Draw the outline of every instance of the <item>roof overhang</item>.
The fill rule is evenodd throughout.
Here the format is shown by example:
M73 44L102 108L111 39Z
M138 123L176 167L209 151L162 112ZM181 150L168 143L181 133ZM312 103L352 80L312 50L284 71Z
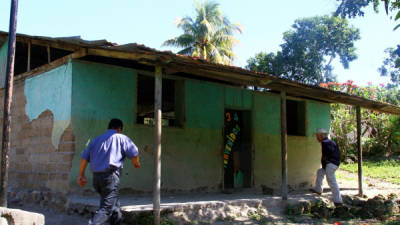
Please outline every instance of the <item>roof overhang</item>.
M233 83L238 85L255 86L266 88L273 91L284 91L290 96L309 98L330 103L338 103L357 106L385 113L400 115L400 107L390 104L367 99L360 97L316 86L309 85L280 78L264 73L253 72L239 67L229 66L212 63L207 61L186 56L178 55L168 51L160 51L136 44L131 44L118 46L104 40L96 41L85 41L77 37L65 38L55 38L32 36L17 34L17 41L25 42L57 48L75 51L76 52L84 50L87 55L99 56L133 61L150 66L159 66L163 67L166 73L176 73L181 72L215 80ZM5 41L8 35L6 32L0 32L0 43Z

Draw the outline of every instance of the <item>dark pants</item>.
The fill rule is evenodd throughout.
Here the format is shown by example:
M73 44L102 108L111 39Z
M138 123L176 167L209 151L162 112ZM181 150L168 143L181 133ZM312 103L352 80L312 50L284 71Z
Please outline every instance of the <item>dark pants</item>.
M112 225L118 225L122 224L122 214L120 208L119 194L120 176L120 170L114 170L106 172L98 173L93 173L93 186L98 193L99 193L101 197L100 202L100 208L96 212L94 216L90 222L89 220L89 225L102 225L108 222Z

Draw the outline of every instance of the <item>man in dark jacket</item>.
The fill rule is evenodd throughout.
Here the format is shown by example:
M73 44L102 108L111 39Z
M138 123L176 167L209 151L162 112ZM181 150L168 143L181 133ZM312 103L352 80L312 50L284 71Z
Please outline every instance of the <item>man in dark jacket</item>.
M322 184L323 180L326 174L328 184L331 189L335 206L341 206L343 203L341 196L339 187L336 180L335 172L338 168L340 164L340 152L338 147L336 143L327 137L327 132L324 128L319 128L315 134L317 139L321 144L322 148L322 152L321 163L322 167L317 172L317 176L314 187L311 191L320 195L323 191Z

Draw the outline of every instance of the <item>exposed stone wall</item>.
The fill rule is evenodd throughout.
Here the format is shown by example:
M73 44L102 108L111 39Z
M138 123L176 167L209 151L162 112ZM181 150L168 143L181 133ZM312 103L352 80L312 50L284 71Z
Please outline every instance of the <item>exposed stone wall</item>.
M27 102L24 90L24 82L17 82L14 86L12 108L11 145L9 171L9 186L13 187L29 189L49 189L53 191L68 192L69 178L75 146L75 139L71 125L65 130L56 149L52 143L52 135L54 120L54 115L50 110L46 110L39 115L39 117L30 121L25 111ZM4 90L2 90L0 95L1 101L0 105L1 113L1 117L3 117L3 102Z

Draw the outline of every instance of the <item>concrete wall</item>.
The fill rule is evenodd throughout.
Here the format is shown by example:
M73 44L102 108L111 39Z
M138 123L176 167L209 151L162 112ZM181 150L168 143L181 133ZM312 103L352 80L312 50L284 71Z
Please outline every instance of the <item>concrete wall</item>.
M258 188L262 186L279 189L281 181L280 128L280 102L279 95L253 92L249 90L225 86L207 82L192 80L184 80L184 127L163 127L162 152L162 190L167 191L191 191L195 190L210 191L215 191L221 188L223 180L223 159L222 161L224 110L226 108L251 111L253 148L254 154L254 185ZM140 149L142 169L134 169L127 160L124 166L124 170L121 184L123 189L147 192L152 191L153 157L153 127L135 123L136 113L136 84L137 72L132 69L75 60L73 64L72 93L72 125L76 138L76 149L70 181L75 188L79 162L81 153L92 139L106 130L107 122L114 117L120 117L124 122L124 133L132 139ZM306 100L306 136L288 136L288 172L290 188L308 187L314 179L315 170L319 167L320 146L311 133L318 127L329 128L329 105ZM91 174L87 172L89 179Z
M11 140L9 183L11 187L36 189L43 188L64 192L68 191L69 183L68 181L71 168L71 163L74 150L74 138L70 122L72 81L71 64L67 64L24 81L15 81L12 106L12 123L11 127L12 131ZM2 90L0 97L2 101L0 107L3 107L4 90Z

